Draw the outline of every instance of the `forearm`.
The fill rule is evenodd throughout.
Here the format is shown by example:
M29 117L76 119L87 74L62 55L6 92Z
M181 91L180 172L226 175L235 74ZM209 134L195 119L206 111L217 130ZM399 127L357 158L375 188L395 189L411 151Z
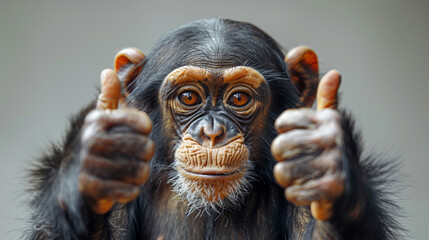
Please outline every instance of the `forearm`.
M95 105L91 104L74 118L72 119L70 128L62 144L51 147L47 154L39 159L38 164L32 172L31 177L33 185L31 191L35 194L30 204L33 209L33 214L30 220L31 225L26 238L33 239L87 239L90 233L102 228L102 217L92 214L86 205L78 189L77 172L79 169L79 133L82 126L84 117Z

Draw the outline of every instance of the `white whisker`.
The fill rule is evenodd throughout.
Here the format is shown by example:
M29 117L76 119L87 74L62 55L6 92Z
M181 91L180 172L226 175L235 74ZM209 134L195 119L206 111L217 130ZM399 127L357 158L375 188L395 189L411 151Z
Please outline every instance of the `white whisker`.
M223 198L215 186L199 181L191 180L182 176L178 171L172 171L169 177L169 183L172 184L174 192L177 194L174 198L178 198L187 205L186 215L190 215L197 210L197 216L201 216L204 212L210 215L210 212L215 212L219 214L226 209L240 209L245 197L249 194L252 186L251 183L255 178L252 172L253 165L248 160L246 163L246 173L241 178L230 183L227 186L221 185L226 188L227 196ZM173 168L177 168L177 163L175 160Z

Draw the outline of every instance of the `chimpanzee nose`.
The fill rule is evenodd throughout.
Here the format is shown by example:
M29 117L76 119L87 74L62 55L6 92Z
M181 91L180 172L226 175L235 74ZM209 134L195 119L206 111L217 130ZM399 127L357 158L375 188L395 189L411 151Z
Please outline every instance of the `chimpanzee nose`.
M215 122L212 124L207 124L203 126L202 130L202 134L205 141L210 141L210 147L213 147L223 139L225 134L225 127L222 125Z
M205 147L213 148L217 148L229 143L232 140L236 138L239 133L238 128L228 119L222 116L214 114L207 114L190 125L190 126L186 132L188 134L196 141L200 144Z

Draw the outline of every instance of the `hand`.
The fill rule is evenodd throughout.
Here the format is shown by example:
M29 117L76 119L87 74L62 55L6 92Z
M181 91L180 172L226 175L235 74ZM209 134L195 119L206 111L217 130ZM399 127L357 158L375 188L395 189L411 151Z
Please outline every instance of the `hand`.
M146 113L125 108L117 109L121 94L121 86L116 72L110 69L105 69L101 75L101 92L97 104L97 108L87 115L82 130L80 156L82 163L79 178L79 190L94 213L103 214L109 211L115 203L127 203L137 198L140 192L140 186L148 179L150 170L148 162L154 154L154 145L148 136L153 125Z
M337 103L337 93L340 83L340 75L336 70L331 70L320 81L317 93L317 111L307 108L287 110L280 115L274 124L279 136L272 142L271 150L274 157L278 162L274 168L274 177L279 185L286 188L285 193L286 199L296 205L310 205L313 217L319 220L329 220L333 213L333 203L344 193L344 175L342 169L342 148L343 144L340 114L336 111Z

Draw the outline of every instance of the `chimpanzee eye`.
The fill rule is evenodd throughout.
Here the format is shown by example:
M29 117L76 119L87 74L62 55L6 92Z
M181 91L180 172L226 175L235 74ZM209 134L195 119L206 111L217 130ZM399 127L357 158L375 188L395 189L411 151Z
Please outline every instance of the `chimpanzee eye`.
M201 98L196 92L192 91L188 91L181 93L178 97L179 101L185 105L188 106L194 106L199 104L202 102Z
M246 93L242 92L237 92L233 94L232 94L228 100L228 104L232 106L238 107L242 107L248 104L251 100L252 99L250 95Z

